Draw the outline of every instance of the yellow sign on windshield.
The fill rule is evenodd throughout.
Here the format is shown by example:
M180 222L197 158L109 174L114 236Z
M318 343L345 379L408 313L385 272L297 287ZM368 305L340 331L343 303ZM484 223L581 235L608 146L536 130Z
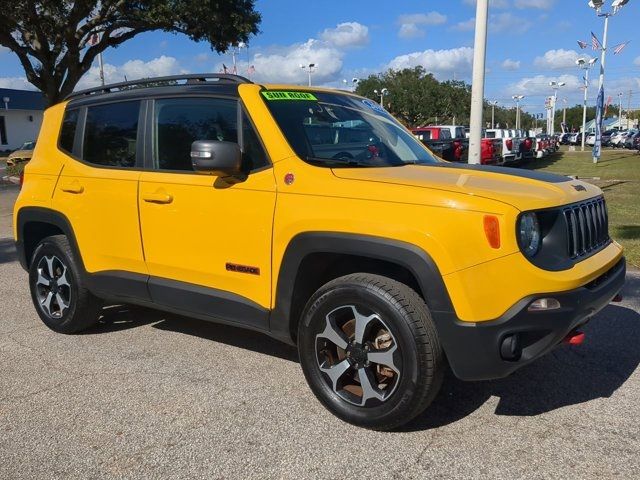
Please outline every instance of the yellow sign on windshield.
M262 95L268 100L292 100L313 101L317 101L317 98L313 94L306 92L284 91L262 91Z

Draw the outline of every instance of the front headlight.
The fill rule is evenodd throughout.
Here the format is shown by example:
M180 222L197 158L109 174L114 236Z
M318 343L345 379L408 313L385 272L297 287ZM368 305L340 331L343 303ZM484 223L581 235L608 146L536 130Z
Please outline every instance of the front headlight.
M541 233L537 215L534 213L529 212L520 216L517 232L519 245L523 253L530 258L536 255L540 249L541 241Z

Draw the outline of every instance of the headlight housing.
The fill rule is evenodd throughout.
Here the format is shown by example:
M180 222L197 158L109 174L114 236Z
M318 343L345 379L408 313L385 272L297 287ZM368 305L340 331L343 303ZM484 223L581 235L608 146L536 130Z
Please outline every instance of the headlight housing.
M539 222L536 213L529 212L523 214L520 216L517 230L518 234L518 242L521 250L528 258L532 258L539 252L541 244L541 232Z

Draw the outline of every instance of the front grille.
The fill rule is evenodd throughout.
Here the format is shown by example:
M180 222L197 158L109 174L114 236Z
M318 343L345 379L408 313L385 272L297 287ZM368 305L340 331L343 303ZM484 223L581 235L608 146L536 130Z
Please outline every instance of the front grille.
M604 198L600 197L592 200L569 206L563 209L564 217L566 221L567 235L567 247L570 258L574 259L592 254L610 242L608 227L608 214Z

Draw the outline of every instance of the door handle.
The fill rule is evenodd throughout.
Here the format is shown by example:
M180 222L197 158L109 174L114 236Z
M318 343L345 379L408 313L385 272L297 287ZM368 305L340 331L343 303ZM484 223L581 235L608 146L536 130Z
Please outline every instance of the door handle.
M84 188L76 179L75 181L65 184L64 183L61 187L61 191L74 194L80 194L84 192Z
M173 197L169 194L161 192L155 192L153 193L143 193L142 197L144 201L149 203L164 204L169 204L173 201Z

